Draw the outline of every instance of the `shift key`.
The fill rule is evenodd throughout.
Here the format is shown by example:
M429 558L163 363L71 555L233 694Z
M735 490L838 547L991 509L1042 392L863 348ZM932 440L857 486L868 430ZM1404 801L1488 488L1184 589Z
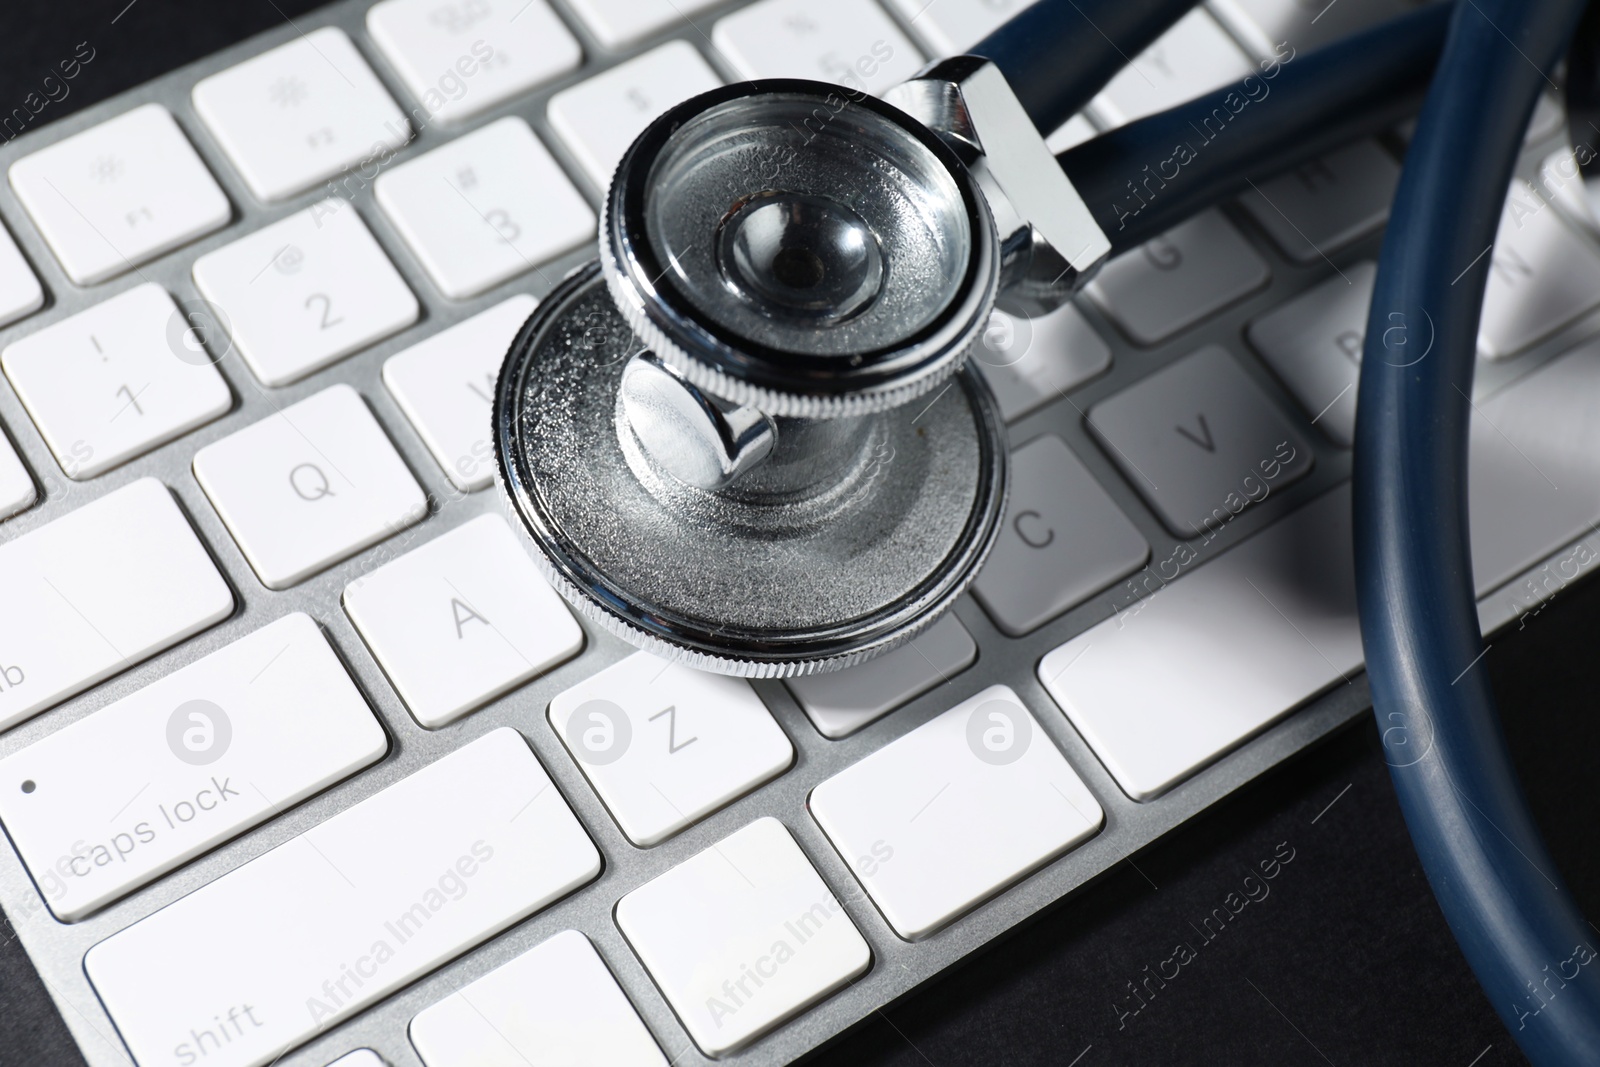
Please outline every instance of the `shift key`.
M385 734L315 622L297 612L281 618L0 761L0 818L54 915L63 921L75 921L380 758L387 748Z
M586 883L601 871L599 853L519 733L500 727L92 947L84 958L86 971L139 1067L203 1063L207 1067L259 1067Z

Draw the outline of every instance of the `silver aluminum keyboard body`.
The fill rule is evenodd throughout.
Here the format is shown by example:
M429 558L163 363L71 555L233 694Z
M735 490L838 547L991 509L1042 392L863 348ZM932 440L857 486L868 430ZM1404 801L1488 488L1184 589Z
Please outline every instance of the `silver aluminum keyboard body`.
M219 364L238 401L227 416L106 474L80 483L65 478L9 383L0 383L0 417L45 492L42 501L0 526L0 542L31 530L139 477L155 476L173 491L235 590L239 607L231 619L0 735L0 757L15 751L292 611L305 611L320 623L391 736L384 760L75 924L55 921L13 849L0 849L0 901L90 1065L101 1067L131 1062L82 967L89 947L498 726L521 731L597 844L606 864L598 880L281 1058L282 1067L320 1067L357 1048L370 1047L389 1064L422 1067L406 1029L415 1014L562 930L578 929L591 939L668 1057L680 1065L712 1063L693 1044L616 927L611 910L621 896L762 815L780 818L842 900L873 950L873 966L863 978L724 1062L773 1066L800 1058L1068 895L1248 781L1367 712L1369 698L1364 675L1319 697L1158 798L1139 804L1126 796L1047 695L1034 673L1041 656L1113 613L1108 595L1096 596L1021 638L1006 637L970 597L954 609L979 646L978 664L856 734L836 742L821 737L782 683L755 685L796 748L796 762L785 774L659 845L641 850L628 842L550 728L544 713L554 695L628 654L628 646L590 626L582 655L442 730L423 730L409 714L339 603L351 578L479 515L500 509L493 489L465 495L454 490L379 378L387 357L516 293L540 295L592 253L586 247L461 303L444 300L375 202L369 185L352 196L358 211L425 308L417 324L291 386L264 391L235 355ZM819 782L996 681L1013 686L1104 807L1106 825L1091 839L924 941L901 941L853 886L853 877L807 811L807 794ZM285 591L264 590L191 472L195 451L336 382L361 392L434 503L424 522ZM1114 351L1110 371L1011 425L1014 445L1048 432L1066 440L1162 559L1177 545L1084 426L1083 410L1207 343L1226 346L1313 445L1311 474L1227 525L1201 558L1209 559L1349 477L1350 456L1318 434L1242 337L1244 325L1350 264L1376 256L1381 235L1373 234L1307 266L1286 259L1241 208L1229 207L1228 218L1271 267L1267 286L1153 349L1130 344L1092 301L1080 308ZM47 308L0 332L0 345L149 279L190 305L201 301L189 272L196 258L326 195L322 187L267 207L256 201L194 112L189 89L201 78L327 24L345 29L403 108L412 101L365 30L366 0L343 0L0 146L0 166L147 101L169 108L235 207L227 227L111 281L82 289L70 282L9 187L0 183L0 213L51 296ZM396 158L404 162L507 113L524 116L592 203L600 195L545 117L549 96L617 62L560 0L554 5L586 51L581 69L451 129L428 126ZM1483 393L1522 375L1600 329L1600 314L1593 312L1515 360L1485 366ZM689 41L730 81L736 78L699 29L683 24L628 50L630 56L671 38ZM1482 601L1486 628L1510 623L1516 612L1503 595ZM1529 167L1561 141L1549 135L1526 154ZM694 18L706 31L739 2Z

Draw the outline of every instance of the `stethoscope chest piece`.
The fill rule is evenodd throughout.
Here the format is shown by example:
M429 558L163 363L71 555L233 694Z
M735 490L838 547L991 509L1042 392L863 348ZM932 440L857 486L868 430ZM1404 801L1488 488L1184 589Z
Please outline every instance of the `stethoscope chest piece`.
M997 536L1007 483L1005 435L993 398L965 356L988 320L996 289L998 245L982 196L938 139L885 104L813 82L732 86L690 101L657 120L625 156L605 210L600 259L576 270L546 298L514 340L499 376L493 416L501 491L555 587L586 616L639 646L695 667L751 677L791 676L852 665L917 635L966 588Z

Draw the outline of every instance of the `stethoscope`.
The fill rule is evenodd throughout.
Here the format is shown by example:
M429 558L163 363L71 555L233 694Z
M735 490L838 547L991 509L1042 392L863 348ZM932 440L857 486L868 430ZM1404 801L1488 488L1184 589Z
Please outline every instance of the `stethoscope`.
M1465 417L1486 262L1456 252L1491 241L1526 119L1583 10L1577 0L1437 4L1303 56L1286 42L1243 81L1052 156L1041 135L1074 116L1120 67L1189 10L1193 0L1040 0L964 55L935 63L879 100L847 87L792 79L736 84L695 97L663 113L627 149L604 200L598 258L573 272L543 301L513 342L498 379L493 420L500 487L553 585L589 619L638 646L697 668L750 677L784 677L853 666L917 636L968 587L996 540L1007 502L1007 438L995 401L969 358L995 310L1036 316L1069 301L1108 259L1264 178L1422 110L1383 247L1360 384L1355 493L1358 583L1369 676L1401 803L1443 910L1492 1003L1536 1063L1600 1062L1600 966L1565 966L1590 930L1559 884L1506 763L1483 675L1445 686L1481 647L1465 545ZM1384 354L1391 310L1427 316L1435 357L1411 363ZM1593 82L1593 64L1573 63L1575 79Z

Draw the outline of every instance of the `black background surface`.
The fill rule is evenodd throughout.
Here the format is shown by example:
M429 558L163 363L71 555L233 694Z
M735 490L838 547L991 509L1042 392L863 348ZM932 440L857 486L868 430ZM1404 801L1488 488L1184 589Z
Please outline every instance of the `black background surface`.
M867 1064L900 1067L1239 1064L1496 1066L1525 1062L1476 986L1443 922L1410 847L1369 719L1270 773L1003 942L864 1024L815 1058L826 1067ZM1557 861L1588 915L1600 917L1600 797L1595 770L1600 734L1594 696L1599 675L1600 584L1565 590L1523 630L1498 635L1486 657L1519 768ZM64 100L46 106L37 122L58 118L317 6L304 0L0 0L0 116L8 113L84 40L96 50ZM0 922L0 1067L52 1067L82 1062L8 924ZM1141 980L1182 941L1199 942L1191 927L1240 887L1247 872L1283 846L1294 851L1262 900L1250 904L1135 1015L1120 1016L1117 1005L1131 1006L1127 983Z

